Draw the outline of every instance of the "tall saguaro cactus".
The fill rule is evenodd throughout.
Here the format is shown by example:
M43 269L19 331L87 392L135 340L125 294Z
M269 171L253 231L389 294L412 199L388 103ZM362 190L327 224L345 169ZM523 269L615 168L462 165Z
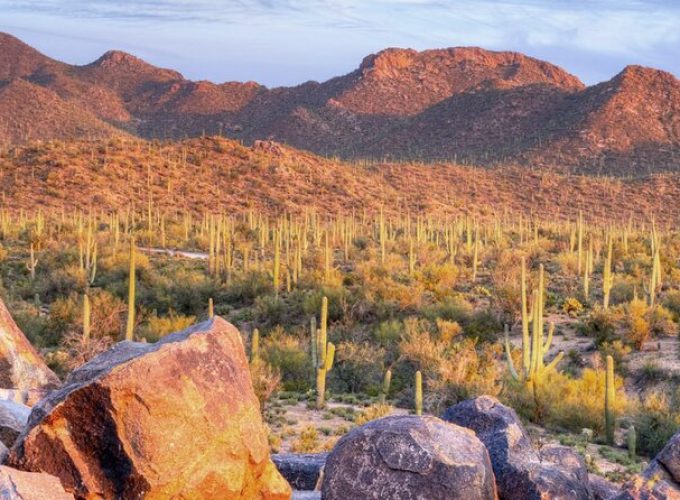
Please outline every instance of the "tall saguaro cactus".
M525 383L532 392L538 408L538 388L543 381L545 375L554 370L564 355L563 351L558 353L552 361L546 365L544 359L551 346L554 332L554 324L550 324L548 330L548 338L544 342L544 325L543 321L544 307L544 272L542 264L540 267L538 288L533 291L532 298L531 313L527 309L525 274L525 264L522 260L522 282L521 286L522 300L522 346L521 369L517 372L512 356L509 335L509 330L506 324L505 333L505 348L508 365L511 375L515 380Z
M126 331L125 339L131 341L134 339L135 314L136 278L136 250L134 238L132 238L130 244L129 267L128 308Z
M83 298L83 339L85 342L89 341L91 334L91 307L89 298L86 293Z
M606 359L605 390L605 430L607 443L611 445L614 444L615 422L614 406L615 400L614 371L614 364L612 356L608 355Z
M608 238L608 251L606 260L604 265L603 274L603 308L607 309L609 305L610 293L613 285L612 264L612 251L613 239L610 234Z
M423 403L422 380L422 375L420 371L417 371L415 375L415 411L416 415L421 416L422 414Z
M317 332L317 350L316 381L317 400L316 405L318 410L325 406L325 398L326 376L328 372L332 369L335 351L335 347L333 343L327 343L327 336L328 308L328 299L324 295L322 302L320 328Z

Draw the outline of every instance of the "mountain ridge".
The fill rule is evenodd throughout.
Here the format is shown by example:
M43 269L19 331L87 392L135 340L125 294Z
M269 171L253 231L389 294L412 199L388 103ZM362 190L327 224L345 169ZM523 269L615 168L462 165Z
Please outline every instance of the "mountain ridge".
M353 72L321 82L306 82L296 86L269 88L254 82L214 82L186 80L180 72L155 66L129 53L112 49L88 65L76 66L51 59L9 34L0 34L0 91L18 78L54 93L63 103L52 104L52 94L33 91L34 98L43 101L24 104L34 112L21 112L21 102L0 109L0 145L58 138L132 134L145 138L174 139L204 135L223 135L250 144L259 139L273 140L320 154L352 159L379 159L432 161L446 159L481 165L509 163L601 174L637 174L680 169L680 82L674 75L651 68L628 66L608 81L589 86L558 66L515 52L486 50L475 46L418 51L391 47L365 57ZM53 124L53 130L29 122L34 121ZM68 117L64 105L72 110Z

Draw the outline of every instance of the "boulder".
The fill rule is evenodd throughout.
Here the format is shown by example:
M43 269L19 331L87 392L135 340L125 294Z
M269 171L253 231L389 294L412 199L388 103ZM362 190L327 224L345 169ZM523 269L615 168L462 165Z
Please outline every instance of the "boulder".
M0 400L6 400L11 401L25 405L32 408L36 403L50 392L50 389L37 389L21 390L0 388Z
M44 473L35 473L20 471L4 466L0 466L0 498L6 500L73 500L73 495L65 492L58 478Z
M587 467L585 461L582 456L569 447L555 444L550 444L540 448L540 457L541 461L551 463L559 466L562 471L571 475L577 481L587 484L589 483L589 477Z
M11 389L25 390L46 388L50 389L59 386L59 379L48 367L13 320L3 301L0 298L0 387Z
M471 431L445 422L435 417L392 416L370 422L353 430L339 440L327 459L322 482L322 497L326 500L367 499L492 499L496 497L494 478L488 454L483 445Z
M620 500L637 499L643 500L652 499L680 499L680 432L674 435L664 447L649 464L642 474L634 478L625 485L622 493L615 498Z
M611 500L621 493L621 488L616 484L598 475L593 474L589 474L589 482L594 500Z
M27 406L7 400L0 400L0 441L8 448L12 446L19 435L24 429L27 423L29 415L31 410Z
M154 344L121 342L73 372L61 389L52 392L32 409L27 428L9 453L8 464L27 471L42 471L58 476L65 488L79 498L243 498L290 499L291 489L270 460L266 430L262 422L258 400L254 393L241 337L236 328L219 317L166 337Z
M473 430L488 450L495 474L499 497L505 499L541 500L545 498L556 499L589 499L591 494L585 469L563 450L548 452L543 460L532 444L515 411L489 396L482 396L475 399L465 401L447 409L442 418L447 421Z
M278 454L272 455L272 460L281 474L295 490L315 490L319 477L327 459L329 453L314 453L312 454Z

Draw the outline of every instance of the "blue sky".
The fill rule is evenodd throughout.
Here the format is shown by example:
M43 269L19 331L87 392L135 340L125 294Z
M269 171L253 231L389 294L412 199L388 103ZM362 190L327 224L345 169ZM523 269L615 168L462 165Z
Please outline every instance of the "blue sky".
M662 68L680 76L680 0L306 0L30 0L22 1L0 0L0 30L10 32L52 57L76 64L89 63L110 48L126 50L152 63L181 71L188 78L221 82L254 80L269 86L297 84L307 80L323 80L354 70L365 55L389 46L419 49L471 45L497 50L515 50L556 63L591 84L610 78L629 63Z

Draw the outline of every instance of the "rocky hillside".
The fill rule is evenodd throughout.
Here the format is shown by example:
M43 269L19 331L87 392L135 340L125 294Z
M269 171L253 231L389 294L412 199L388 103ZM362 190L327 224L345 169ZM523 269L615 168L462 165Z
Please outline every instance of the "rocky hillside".
M155 67L129 54L113 50L86 66L73 66L50 59L10 35L0 33L0 143L16 143L39 139L100 136L127 132L147 138L180 138L203 135L224 135L250 143L259 139L270 139L321 154L355 159L450 160L474 164L518 163L574 170L587 173L636 174L680 169L680 81L669 73L641 67L628 67L610 81L589 87L557 66L513 52L494 52L476 48L457 48L423 51L388 49L366 57L357 70L323 83L308 82L295 87L270 89L253 82L219 84L189 81L178 72Z
M629 215L660 220L676 220L679 215L677 200L680 196L680 175L673 173L625 179L597 178L589 176L539 171L516 167L479 168L447 163L388 163L364 164L332 160L272 142L260 141L247 148L236 141L217 137L207 137L167 143L149 142L134 138L64 141L15 146L0 154L0 193L12 210L63 207L117 209L132 205L145 206L150 196L153 203L170 213L186 209L199 213L222 210L239 212L253 208L273 215L310 209L333 215L384 208L387 212L457 214L474 212L482 215L510 211L572 218L581 210L603 220L628 220Z

